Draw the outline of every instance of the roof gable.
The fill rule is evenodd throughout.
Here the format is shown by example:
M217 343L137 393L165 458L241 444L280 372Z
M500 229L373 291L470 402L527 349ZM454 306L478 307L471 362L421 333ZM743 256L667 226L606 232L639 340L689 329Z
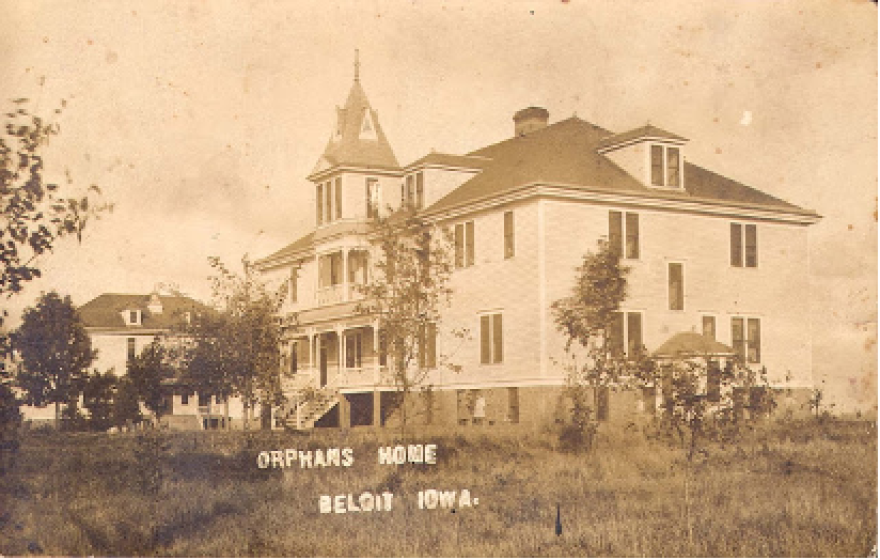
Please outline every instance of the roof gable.
M180 325L185 319L187 312L193 313L210 312L210 308L191 298L184 296L159 296L162 306L162 313L155 313L150 311L149 306L151 294L102 294L80 307L78 311L84 323L87 328L167 329ZM127 326L122 316L123 311L141 311L141 322L136 325Z
M312 172L314 174L339 165L349 165L363 167L398 168L399 164L385 135L378 118L378 112L371 107L359 80L355 80L350 91L344 107L337 109L337 119L334 130L322 155Z
M717 202L738 205L757 206L815 216L815 213L688 162L684 166L684 189L660 192L645 185L598 151L599 147L610 138L620 139L623 135L616 135L594 124L574 117L553 124L524 136L516 137L477 150L467 155L487 158L480 172L431 206L427 212L442 211L499 195L513 188L535 184L562 185L572 187L596 188L628 194L682 201L693 200ZM676 139L684 139L655 127L637 128L638 133L664 134ZM637 134L632 131L623 134Z

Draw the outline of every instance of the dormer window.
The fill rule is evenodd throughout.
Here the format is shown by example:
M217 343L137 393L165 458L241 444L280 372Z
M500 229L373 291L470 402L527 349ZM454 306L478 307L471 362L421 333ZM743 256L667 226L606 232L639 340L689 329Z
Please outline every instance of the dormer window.
M678 188L681 186L681 165L680 148L658 144L652 144L650 152L651 162L651 184L654 186Z
M142 312L139 310L126 310L122 312L123 318L127 326L136 326L141 325L142 321Z

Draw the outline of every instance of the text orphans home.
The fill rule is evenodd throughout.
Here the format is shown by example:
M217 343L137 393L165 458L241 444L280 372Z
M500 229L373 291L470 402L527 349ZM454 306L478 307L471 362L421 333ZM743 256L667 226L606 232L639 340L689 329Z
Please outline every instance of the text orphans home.
M354 464L354 453L351 447L307 450L287 449L263 451L257 455L257 466L262 469L271 468L290 468L349 467ZM409 445L385 446L378 448L377 453L378 464L382 465L423 464L435 465L437 461L437 444L411 444Z

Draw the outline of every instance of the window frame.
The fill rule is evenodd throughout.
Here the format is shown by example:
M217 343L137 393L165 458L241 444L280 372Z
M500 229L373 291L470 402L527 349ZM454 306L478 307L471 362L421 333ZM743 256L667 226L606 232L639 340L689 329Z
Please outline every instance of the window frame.
M505 260L513 258L515 255L516 250L515 245L515 218L513 209L503 212L503 256Z
M742 359L746 364L761 364L762 356L763 352L762 317L751 315L736 315L731 317L731 345L736 355ZM738 340L734 338L737 330L736 324L738 323L742 339ZM757 326L756 337L752 338L752 325Z
M423 209L425 202L424 177L423 171L419 171L415 173L415 207L418 209Z
M608 240L611 247L617 250L622 260L623 259L636 261L641 259L641 240L640 213L620 210L609 210L608 225ZM630 244L631 239L634 242Z
M479 329L480 335L480 366L490 366L502 364L504 360L504 336L503 311L491 311L478 314L480 325Z
M647 164L649 185L654 188L663 188L679 190L684 189L684 159L682 153L681 146L677 145L658 142L651 142L647 151L648 164ZM670 150L676 154L677 162L676 184L672 184L670 173L671 168L670 161L671 157ZM659 167L654 156L659 153Z
M685 263L681 261L667 261L667 295L668 311L684 312L686 308L686 284ZM680 271L680 284L677 295L680 302L680 307L675 307L673 299L673 274L672 272L674 267L678 267Z
M710 320L712 327L712 339L716 341L718 340L718 328L717 330L718 323L716 315L712 314L702 314L701 317L701 331L700 331L703 336L707 336L706 328L707 320Z
M365 180L366 202L366 215L367 219L374 219L379 217L379 207L380 203L379 198L379 180L374 177L367 177Z
M634 342L632 334L632 329L634 322L638 322L638 342L641 342L640 346L644 347L645 322L645 312L642 310L619 310L614 313L614 322L611 327L612 331L609 335L608 351L613 355L624 356L628 358L634 358L637 349L633 347ZM634 317L638 315L638 321L633 321Z
M759 237L758 235L757 224L742 222L730 222L729 235L730 233L730 266L734 268L758 268L760 261Z
M467 268L475 265L475 230L474 219L455 224L454 231L454 268Z

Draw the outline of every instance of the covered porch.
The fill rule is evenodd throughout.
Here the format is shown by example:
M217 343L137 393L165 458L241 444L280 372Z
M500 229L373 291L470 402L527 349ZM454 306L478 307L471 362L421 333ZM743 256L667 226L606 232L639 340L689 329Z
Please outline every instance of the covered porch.
M376 323L363 324L341 324L324 327L309 327L285 341L284 353L284 374L282 378L282 385L285 393L299 391L308 388L318 389L329 388L339 391L350 390L371 390L377 387L393 385L393 380L386 378L385 356L381 347Z

